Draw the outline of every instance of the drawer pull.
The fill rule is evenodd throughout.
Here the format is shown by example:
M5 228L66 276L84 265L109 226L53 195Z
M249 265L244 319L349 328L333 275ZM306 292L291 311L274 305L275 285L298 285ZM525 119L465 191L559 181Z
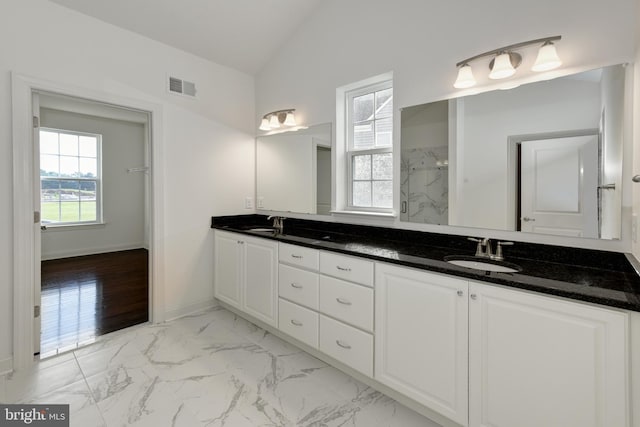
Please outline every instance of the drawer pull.
M303 326L303 323L293 319L289 322L295 326Z
M339 340L336 340L336 344L341 347L345 349L350 349L353 348L349 345Z
M297 259L302 259L303 257L304 256L300 255L291 254L291 257Z
M347 268L339 266L336 266L338 270L348 272L352 271L350 270L352 269L347 267Z
M298 289L302 289L303 287L303 286L296 283L291 283L291 287Z
M346 305L351 305L353 304L349 301L345 299L339 297L335 299L337 300L336 301L341 304Z

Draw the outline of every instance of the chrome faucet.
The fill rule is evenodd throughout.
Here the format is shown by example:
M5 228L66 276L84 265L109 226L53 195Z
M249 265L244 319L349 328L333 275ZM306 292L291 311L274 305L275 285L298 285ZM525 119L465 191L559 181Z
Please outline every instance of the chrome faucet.
M468 240L475 242L477 242L475 257L488 257L491 252L490 239L486 238L479 239L479 238L468 237Z
M496 251L495 255L492 251L492 246L490 238L484 238L480 239L478 238L468 237L468 240L475 242L477 242L475 257L487 258L498 261L503 261L504 257L502 247L509 245L514 245L514 242L502 241L498 241L496 245Z
M283 226L284 226L283 222L285 218L284 217L271 215L266 219L271 220L273 217L273 227L276 231L278 233L282 234L283 232Z

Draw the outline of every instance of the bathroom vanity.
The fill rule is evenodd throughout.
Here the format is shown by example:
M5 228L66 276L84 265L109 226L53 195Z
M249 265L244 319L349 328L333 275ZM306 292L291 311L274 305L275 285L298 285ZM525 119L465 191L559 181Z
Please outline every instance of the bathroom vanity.
M283 233L271 231L264 215L245 215L211 218L215 234L215 297L227 308L446 426L630 426L632 407L631 381L632 347L640 340L640 278L625 254L524 243L504 248L506 261L518 266L520 271L509 273L480 270L457 266L445 261L447 256L473 256L477 245L464 237L386 228L293 219L285 219Z

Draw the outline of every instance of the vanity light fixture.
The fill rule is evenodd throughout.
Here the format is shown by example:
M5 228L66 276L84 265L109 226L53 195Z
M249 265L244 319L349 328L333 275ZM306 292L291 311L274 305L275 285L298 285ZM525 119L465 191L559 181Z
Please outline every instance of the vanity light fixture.
M535 62L531 70L538 72L551 70L559 67L562 63L558 56L553 42L561 39L561 36L553 36L514 44L480 54L466 59L457 63L458 71L458 75L453 87L460 89L473 87L476 83L470 63L481 58L493 56L489 64L490 72L488 76L491 79L501 79L510 77L514 75L518 66L522 63L522 55L514 51L531 45L542 44L540 48Z
M557 54L555 46L551 41L546 41L543 45L538 51L538 55L534 64L531 70L539 72L551 70L559 67L562 63Z
M267 131L278 129L282 127L288 128L295 127L297 124L295 118L295 109L288 109L284 110L280 110L274 111L264 115L261 121L260 130Z

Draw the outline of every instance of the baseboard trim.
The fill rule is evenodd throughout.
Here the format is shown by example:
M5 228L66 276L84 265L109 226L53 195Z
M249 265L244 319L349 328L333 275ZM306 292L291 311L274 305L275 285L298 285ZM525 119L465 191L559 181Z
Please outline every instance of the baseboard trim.
M55 252L55 253L42 254L41 260L44 261L89 255L94 255L106 253L130 250L144 248L148 246L143 243L135 243L131 244L110 246L106 247L77 249L66 251Z
M169 321L173 320L200 312L214 307L218 305L216 300L213 298L207 301L189 305L188 306L173 310L169 310L165 312L165 320Z
M12 372L13 368L13 359L14 358L10 357L9 358L3 359L0 360L0 375L6 374Z

